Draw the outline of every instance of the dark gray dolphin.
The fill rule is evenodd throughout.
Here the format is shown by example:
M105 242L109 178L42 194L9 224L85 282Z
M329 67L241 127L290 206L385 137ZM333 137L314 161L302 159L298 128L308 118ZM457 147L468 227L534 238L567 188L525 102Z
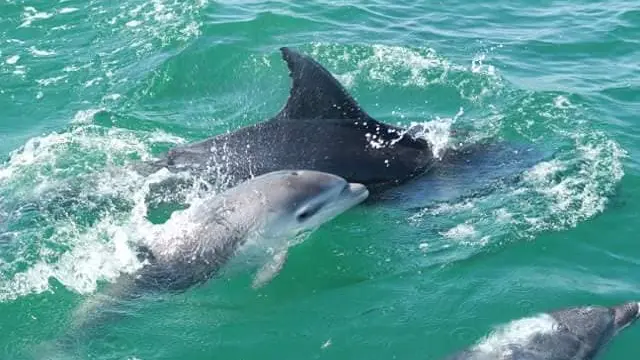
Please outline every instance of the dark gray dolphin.
M372 192L401 183L429 169L434 161L430 146L424 139L414 138L404 129L380 122L369 116L336 79L326 69L313 59L283 46L281 51L290 71L293 82L288 100L282 110L271 119L202 141L173 148L160 160L138 167L142 172L153 172L161 168L166 168L173 172L187 170L202 175L214 184L222 174L226 185L231 186L253 176L283 169L306 169L332 173L349 181L364 184Z
M622 329L631 324L640 316L638 302L630 302L612 307L590 306L569 308L518 320L500 328L471 348L449 357L445 360L591 360L601 353L605 346Z

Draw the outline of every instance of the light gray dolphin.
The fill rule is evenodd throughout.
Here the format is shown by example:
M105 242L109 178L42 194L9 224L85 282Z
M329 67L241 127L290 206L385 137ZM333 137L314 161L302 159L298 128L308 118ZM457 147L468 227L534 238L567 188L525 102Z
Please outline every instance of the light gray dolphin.
M169 220L161 225L149 225L148 232L153 236L142 248L147 264L132 274L124 274L103 292L87 299L72 315L71 323L66 333L53 344L45 344L37 350L40 354L65 353L92 329L120 311L113 312L115 306L122 305L122 301L130 300L153 291L173 292L184 291L211 278L236 256L247 255L244 260L259 261L261 265L253 281L253 287L263 286L279 273L287 259L287 250L323 224L366 199L370 193L363 184L350 183L338 176L323 172L303 170L283 170L265 174L243 182L218 194L213 194L194 203L188 209L174 212Z
M271 280L279 271L286 261L288 249L324 223L366 199L370 193L363 184L350 183L338 176L323 172L304 170L282 170L265 174L243 182L221 193L202 198L187 209L174 212L165 224L151 226L151 238L140 247L147 264L133 274L124 276L115 285L116 292L133 296L137 293L157 290L162 291L183 291L195 285L204 283L213 276L237 254L242 253L247 258L265 263L256 275L252 286L258 287Z
M612 307L593 306L573 307L518 320L501 327L493 333L472 347L454 355L446 358L446 360L591 360L598 356L613 337L626 327L634 322L640 315L638 302L630 302Z
M182 290L207 280L213 275L240 250L246 255L269 258L266 264L258 273L254 282L254 287L263 284L275 276L286 260L287 249L302 237L341 213L365 200L370 192L363 184L349 183L341 177L324 172L301 170L283 170L265 174L244 182L219 194L202 199L186 210L175 212L165 224L157 225L153 240L147 244L150 263L135 275L135 282L143 288L154 288L166 290Z

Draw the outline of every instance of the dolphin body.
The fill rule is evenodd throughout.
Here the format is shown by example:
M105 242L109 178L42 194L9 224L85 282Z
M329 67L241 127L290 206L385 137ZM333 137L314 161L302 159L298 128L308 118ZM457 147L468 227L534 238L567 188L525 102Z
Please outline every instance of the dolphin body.
M322 66L309 56L304 55L284 46L281 53L288 66L293 83L286 104L276 116L266 121L245 127L198 142L172 148L159 160L139 165L140 172L151 173L165 167L172 172L188 171L200 175L212 184L221 173L226 177L225 182L229 186L258 175L283 169L305 169L325 172L337 175L349 181L363 184L373 193L403 182L429 169L434 162L432 151L427 141L420 138L414 138L404 129L380 122L369 116L336 79Z
M144 245L150 263L134 276L134 282L144 288L179 291L208 280L233 257L240 251L267 260L266 265L259 271L253 286L260 286L276 275L285 262L287 250L302 236L307 235L321 225L366 199L369 193L363 184L349 183L341 177L323 172L303 170L282 170L261 175L246 181L219 194L200 200L188 209L174 213L165 224L155 226L153 241Z
M631 302L612 307L590 306L569 308L516 321L502 328L479 343L468 349L447 358L444 360L593 360L599 355L611 339L623 329L634 322L640 315L638 302Z
M365 200L369 194L368 189L362 184L350 183L338 176L323 172L304 170L282 170L261 175L241 183L218 194L214 194L199 200L187 209L174 212L165 224L151 226L150 239L139 246L143 262L148 263L131 276L125 276L121 282L130 294L133 287L139 291L183 291L210 279L239 253L246 255L245 260L266 263L258 272L254 281L254 287L262 286L276 275L284 264L288 249L317 228L343 212Z

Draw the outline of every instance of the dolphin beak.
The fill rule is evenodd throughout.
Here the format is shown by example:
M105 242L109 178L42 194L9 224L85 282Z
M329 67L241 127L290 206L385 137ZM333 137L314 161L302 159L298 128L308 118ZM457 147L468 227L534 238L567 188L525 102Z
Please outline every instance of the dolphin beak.
M350 197L355 199L359 202L363 201L369 196L369 192L365 185L358 183L350 183L343 189L342 193Z
M640 302L631 302L614 307L615 316L614 321L615 325L618 330L622 329L632 323L640 317Z

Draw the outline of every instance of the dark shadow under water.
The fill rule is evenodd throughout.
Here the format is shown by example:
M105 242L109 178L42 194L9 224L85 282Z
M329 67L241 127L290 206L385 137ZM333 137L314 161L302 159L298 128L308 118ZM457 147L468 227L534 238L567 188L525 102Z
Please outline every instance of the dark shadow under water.
M540 149L530 144L523 144L508 142L493 142L470 145L462 150L450 151L428 172L395 187L371 195L365 204L388 206L404 210L418 210L439 203L457 202L463 199L487 194L497 190L502 186L516 183L523 172L542 161L548 159L554 155L552 151Z

